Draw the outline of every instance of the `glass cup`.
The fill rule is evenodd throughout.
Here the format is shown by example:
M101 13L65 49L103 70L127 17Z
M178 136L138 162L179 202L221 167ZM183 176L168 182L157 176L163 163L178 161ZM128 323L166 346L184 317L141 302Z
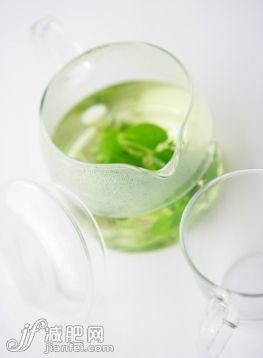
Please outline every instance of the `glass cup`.
M184 66L170 53L154 45L141 42L126 42L109 44L79 53L79 47L69 41L64 35L63 29L53 19L47 18L37 23L33 28L35 36L39 41L41 46L52 50L49 58L58 59L57 63L60 68L49 84L41 101L40 116L41 141L47 165L54 180L77 194L95 215L104 235L106 243L111 247L129 251L139 251L164 246L177 240L179 220L186 203L197 189L221 171L221 166L217 156L212 117L204 99L193 83ZM169 121L160 113L160 123L176 142L176 148L169 162L159 170L149 170L132 165L120 163L108 164L100 164L84 162L73 158L59 149L53 142L54 133L63 116L74 106L86 97L106 87L129 81L155 81L172 85L181 89L179 94L172 93L168 96L162 96L157 92L150 93L145 101L149 111L162 111L167 107L172 113L173 119ZM140 116L133 111L140 105L134 101L133 106L124 108L131 121ZM61 67L63 57L72 57L74 52L75 56L73 60ZM123 108L116 113L115 120L122 120ZM90 118L90 123L95 118Z
M263 205L263 169L251 169L229 173L215 179L203 187L190 201L182 217L180 233L183 252L190 267L193 271L202 290L209 301L208 308L201 327L200 343L207 357L217 357L223 350L235 329L249 323L258 328L257 324L262 323L263 317L263 227L262 219Z

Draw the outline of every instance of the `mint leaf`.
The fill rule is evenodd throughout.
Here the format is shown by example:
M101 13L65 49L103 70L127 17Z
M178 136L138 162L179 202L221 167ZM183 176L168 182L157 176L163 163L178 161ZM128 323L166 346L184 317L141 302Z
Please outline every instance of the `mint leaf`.
M142 123L143 124L117 126L117 125L110 127L108 126L102 127L97 140L97 145L95 149L96 163L124 163L152 170L157 170L163 167L172 157L174 150L174 144L168 141L168 136L164 129L154 124Z
M140 123L142 124L133 125L126 128L121 134L121 139L128 142L131 142L139 144L147 148L152 149L156 149L157 145L167 140L168 138L167 134L164 129L154 124L146 123Z
M95 150L96 162L99 163L125 163L137 166L140 165L140 161L137 160L126 152L120 144L118 140L119 128L106 128L108 129L102 132L98 141L99 143Z

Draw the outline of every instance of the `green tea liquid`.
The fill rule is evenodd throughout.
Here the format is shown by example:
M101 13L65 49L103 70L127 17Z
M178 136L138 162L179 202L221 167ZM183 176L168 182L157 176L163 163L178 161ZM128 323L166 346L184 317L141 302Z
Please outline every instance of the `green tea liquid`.
M108 87L89 96L68 111L60 121L53 135L53 141L60 150L70 157L83 162L104 164L123 163L151 170L158 170L165 166L171 159L176 149L176 139L184 117L187 106L184 89L173 85L149 81L133 81L122 83ZM221 168L217 154L207 171L192 190L179 200L166 207L147 214L129 218L110 218L98 216L96 218L103 232L108 247L130 251L140 251L152 249L167 245L177 241L178 237L178 228L181 216L185 206L197 189L209 180L218 175ZM177 97L177 104L173 102Z

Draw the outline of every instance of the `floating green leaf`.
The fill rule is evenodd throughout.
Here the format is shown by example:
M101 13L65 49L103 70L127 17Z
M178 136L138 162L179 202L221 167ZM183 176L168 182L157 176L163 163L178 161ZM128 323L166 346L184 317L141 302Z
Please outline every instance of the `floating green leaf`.
M167 134L164 129L154 124L148 123L143 123L139 124L133 125L127 127L120 135L121 140L124 141L140 144L140 145L153 150L161 143L162 143L168 139Z
M98 138L98 145L95 149L96 163L125 163L153 170L157 170L163 167L172 157L174 150L174 144L168 140L168 136L164 129L154 124L146 123L141 123L141 124L117 126L108 127L100 131L100 138Z

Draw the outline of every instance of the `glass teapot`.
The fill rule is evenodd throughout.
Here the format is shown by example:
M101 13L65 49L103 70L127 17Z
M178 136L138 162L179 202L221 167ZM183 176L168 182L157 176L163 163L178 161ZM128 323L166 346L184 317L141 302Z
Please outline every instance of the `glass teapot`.
M109 247L130 251L140 251L164 246L176 241L178 237L178 226L184 207L194 192L207 181L216 176L222 170L217 152L211 114L201 94L196 89L186 69L171 53L157 46L141 42L125 42L108 44L82 52L79 45L69 39L64 30L55 19L48 17L37 22L32 29L39 46L47 52L49 60L54 61L58 70L45 90L40 107L40 121L41 139L46 162L53 179L73 192L90 208L103 232L106 242ZM114 130L130 127L125 143L130 145L127 155L141 155L142 163L147 159L150 151L158 152L158 159L165 153L170 155L161 167L135 165L129 158L128 162L115 160L93 161L88 156L96 145L93 139L100 136L98 129L106 123L103 139L109 138ZM129 141L138 135L138 128L141 128L139 150L135 145L131 146ZM169 154L159 139L161 133L171 145ZM105 153L110 156L111 146L107 146ZM82 155L88 152L87 158Z

